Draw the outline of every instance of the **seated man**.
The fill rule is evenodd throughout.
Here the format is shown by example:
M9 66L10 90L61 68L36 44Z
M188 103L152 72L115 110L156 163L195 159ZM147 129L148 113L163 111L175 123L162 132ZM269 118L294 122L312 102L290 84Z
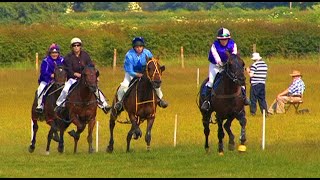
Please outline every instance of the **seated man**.
M292 74L289 75L292 77L292 82L290 86L285 90L277 95L277 97L273 102L268 110L268 114L281 113L285 113L285 109L284 107L287 102L298 102L302 100L302 96L304 92L305 88L305 85L302 79L302 76L300 72L296 70L294 70Z

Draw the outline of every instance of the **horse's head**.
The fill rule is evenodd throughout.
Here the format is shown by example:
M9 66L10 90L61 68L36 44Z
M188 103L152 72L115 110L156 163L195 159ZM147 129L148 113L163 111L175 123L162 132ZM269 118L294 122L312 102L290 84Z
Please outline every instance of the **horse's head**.
M147 60L146 69L146 75L147 77L151 82L154 88L159 88L161 85L162 72L165 70L165 66L160 66L159 62L159 58L151 58Z
M88 65L84 67L82 71L81 78L81 79L85 85L89 88L91 92L95 92L97 89L97 76L98 70L93 66L95 65Z
M67 78L67 74L65 69L64 66L60 65L55 65L54 74L54 83L58 85L59 86L65 85L64 84Z
M227 61L225 70L228 77L234 82L242 86L246 85L245 84L245 80L246 80L244 73L244 70L245 64L243 60L244 59L241 59L239 55L236 55L227 53L228 57L228 61Z

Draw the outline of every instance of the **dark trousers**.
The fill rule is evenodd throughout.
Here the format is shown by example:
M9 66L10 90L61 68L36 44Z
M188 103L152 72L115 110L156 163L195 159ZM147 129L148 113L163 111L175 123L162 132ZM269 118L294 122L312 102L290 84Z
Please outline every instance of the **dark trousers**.
M260 83L253 86L251 84L250 91L250 102L251 100L250 108L250 112L251 114L255 114L257 110L257 104L256 106L257 101L258 101L261 113L263 113L263 109L265 109L265 113L267 113L267 104L265 98L266 97L265 84Z

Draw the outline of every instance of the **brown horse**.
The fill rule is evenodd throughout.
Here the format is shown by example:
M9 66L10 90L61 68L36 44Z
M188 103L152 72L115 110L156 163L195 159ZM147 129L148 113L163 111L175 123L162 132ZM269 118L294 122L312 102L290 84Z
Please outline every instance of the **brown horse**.
M78 131L72 130L68 132L74 139L74 153L77 153L77 148L78 142L80 135L84 130L88 123L88 134L87 139L89 146L89 153L93 153L94 151L92 144L92 135L94 127L96 122L97 106L97 99L94 93L97 89L97 74L98 72L94 65L88 65L83 68L80 80L71 88L70 92L65 101L66 107L65 111L58 115L64 120L69 119L71 120L69 121L76 125ZM60 139L63 143L63 135Z
M141 78L134 78L130 83L129 88L124 96L123 107L126 111L130 120L131 124L131 128L127 135L127 147L126 151L129 152L130 148L130 142L133 136L136 140L143 135L139 127L139 125L147 119L147 127L145 136L145 140L147 145L147 150L150 150L151 135L151 131L155 118L156 110L157 106L158 98L154 89L160 87L161 83L162 72L165 70L165 66L160 66L158 58L152 58L147 60L146 68ZM113 102L113 107L110 116L109 126L110 130L110 137L109 144L107 148L107 152L113 152L113 147L114 143L113 134L116 119L120 115L121 111L117 112L114 106L117 101L117 95L116 93Z
M55 66L54 73L54 79L44 90L44 109L43 113L40 114L36 112L37 100L37 92L35 92L35 95L31 111L31 118L33 122L33 135L32 139L31 144L29 147L29 152L34 152L36 142L36 138L38 127L38 120L42 121L46 120L46 123L51 127L48 133L46 153L49 154L51 140L53 139L58 142L59 140L59 136L57 132L58 128L58 127L63 126L67 127L69 125L67 124L61 124L55 115L54 109L56 105L56 101L59 96L62 89L66 80L67 76L66 72L63 66ZM61 152L61 148L59 143L58 151Z
M237 150L241 152L246 151L245 140L246 142L246 121L244 105L244 101L241 94L241 86L245 86L244 66L244 62L239 55L233 55L228 54L228 60L224 67L224 69L221 74L216 76L215 81L211 95L210 102L210 111L202 111L199 105L198 106L201 112L202 116L202 120L204 128L205 140L205 148L207 152L209 151L208 138L210 131L209 124L212 123L211 116L212 113L215 112L216 122L218 125L218 137L219 141L218 146L218 151L220 155L223 155L224 150L223 149L224 128L229 136L229 150L234 150L235 143L234 140L234 136L231 130L231 125L234 118L238 120L241 126L240 144ZM201 93L208 79L206 77L201 86L200 91ZM199 101L200 106L206 97L200 96ZM223 126L223 122L226 118L227 120Z

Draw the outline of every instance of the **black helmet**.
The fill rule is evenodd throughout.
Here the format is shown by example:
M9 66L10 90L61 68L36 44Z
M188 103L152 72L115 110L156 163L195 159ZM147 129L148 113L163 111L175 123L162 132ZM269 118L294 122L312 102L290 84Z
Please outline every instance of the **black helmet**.
M133 47L138 46L145 46L144 38L142 37L135 37L132 41L132 45Z
M220 28L217 33L217 39L230 39L231 38L230 31L228 29L224 28Z

